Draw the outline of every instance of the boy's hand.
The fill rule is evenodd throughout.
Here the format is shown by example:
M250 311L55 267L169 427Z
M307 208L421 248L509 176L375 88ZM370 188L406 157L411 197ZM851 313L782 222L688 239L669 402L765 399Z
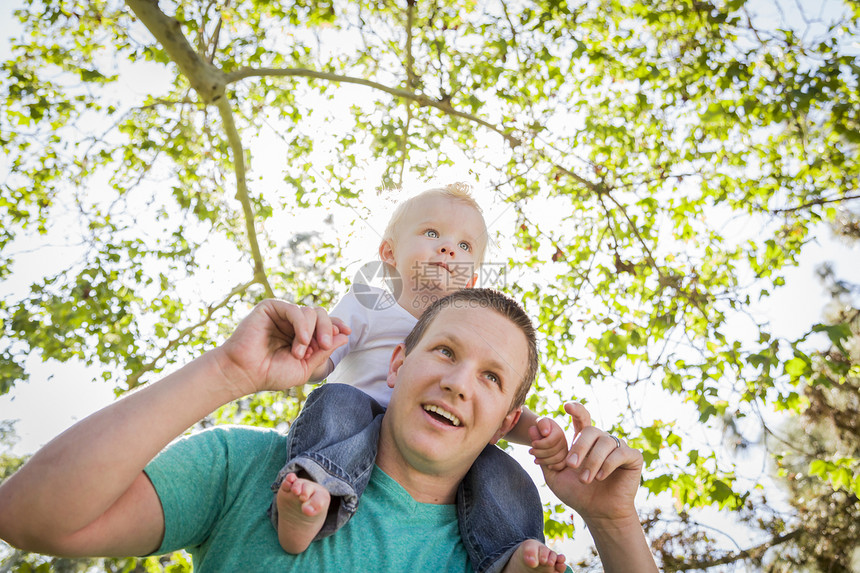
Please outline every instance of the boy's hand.
M325 310L317 308L302 307L279 300L270 299L259 303L239 325L227 341L213 352L220 369L237 397L265 390L285 390L305 383L313 371L321 366L334 350L347 342L350 329L340 320L330 318Z
M535 424L529 428L529 435L532 441L532 447L528 452L535 457L535 463L555 471L560 471L565 468L568 451L567 441L563 430L552 418L539 418Z
M638 520L634 504L634 498L638 488L643 464L643 457L639 451L631 448L622 442L618 443L607 433L591 425L590 413L580 404L567 403L564 408L571 416L575 433L564 468L559 470L546 466L542 468L547 485L561 500L579 513L587 523L591 520L607 523L633 519Z
M294 332L294 336L291 348L292 354L298 359L310 359L314 352L321 351L332 351L343 344L342 342L333 347L335 337L339 334L350 334L350 328L338 318L330 317L325 309L318 307L295 306L290 304L286 310Z

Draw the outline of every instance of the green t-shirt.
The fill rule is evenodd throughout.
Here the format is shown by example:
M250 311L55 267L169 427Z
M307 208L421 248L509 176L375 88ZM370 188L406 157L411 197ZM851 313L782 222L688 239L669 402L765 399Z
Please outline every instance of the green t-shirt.
M165 537L156 555L184 548L192 554L195 571L253 572L258 571L332 571L389 572L394 571L473 572L460 536L455 505L419 504L396 482L376 466L355 515L340 531L324 539L313 542L305 552L294 556L283 552L266 512L273 498L270 485L285 462L285 436L274 431L247 427L217 427L182 439L170 446L146 467L146 471L160 498L165 518Z

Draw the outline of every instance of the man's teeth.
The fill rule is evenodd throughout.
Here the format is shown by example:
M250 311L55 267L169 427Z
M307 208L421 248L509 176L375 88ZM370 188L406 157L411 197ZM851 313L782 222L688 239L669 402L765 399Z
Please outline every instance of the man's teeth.
M460 426L461 424L460 420L453 414L437 406L433 405L427 405L423 407L426 411L434 413L449 420L454 426Z

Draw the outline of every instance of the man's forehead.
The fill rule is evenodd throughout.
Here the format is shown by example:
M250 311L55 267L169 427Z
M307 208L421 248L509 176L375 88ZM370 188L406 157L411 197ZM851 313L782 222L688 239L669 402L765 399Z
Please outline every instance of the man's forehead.
M497 311L482 304L478 301L453 301L451 305L442 309L432 322L425 335L434 338L446 338L463 343L471 341L487 352L486 358L493 361L499 360L518 371L521 367L513 367L514 361L520 358L526 364L528 351L526 336L517 325Z

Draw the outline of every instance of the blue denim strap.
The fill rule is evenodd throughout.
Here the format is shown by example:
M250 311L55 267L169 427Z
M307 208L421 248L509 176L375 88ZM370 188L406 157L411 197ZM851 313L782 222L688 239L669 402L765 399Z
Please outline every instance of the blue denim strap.
M271 488L275 494L288 473L305 472L309 478L325 487L332 497L330 508L320 532L315 539L320 539L332 534L345 524L356 511L360 497L367 485L375 462L382 417L385 409L363 392L351 386L340 384L324 384L310 394L300 414L291 427L287 437L287 463L280 471ZM273 525L277 529L277 504L274 498L268 513Z
M543 508L537 488L527 473L516 460L494 445L489 445L481 453L459 486L457 496L457 504L460 532L476 573L496 573L502 571L516 548L528 538L545 542Z

